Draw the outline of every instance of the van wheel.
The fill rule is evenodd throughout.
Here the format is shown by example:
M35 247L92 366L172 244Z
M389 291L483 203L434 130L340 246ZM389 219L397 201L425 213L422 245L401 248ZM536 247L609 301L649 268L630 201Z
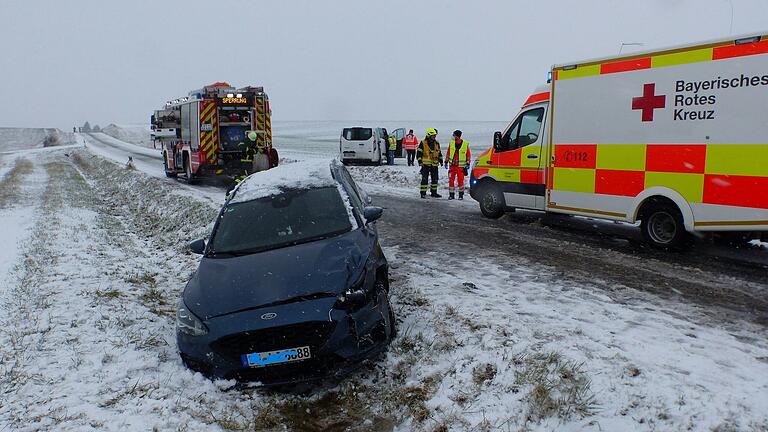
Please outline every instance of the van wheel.
M658 200L648 203L642 213L641 228L642 234L646 242L652 246L661 249L669 250L682 248L685 244L688 238L688 234L684 227L683 217L676 205L670 202Z
M173 178L177 177L177 173L174 171L169 170L167 160L167 153L163 153L164 169L164 170L166 177Z
M488 184L482 188L479 201L481 211L484 216L493 219L497 219L503 216L505 212L505 204L503 195L497 186L493 184Z

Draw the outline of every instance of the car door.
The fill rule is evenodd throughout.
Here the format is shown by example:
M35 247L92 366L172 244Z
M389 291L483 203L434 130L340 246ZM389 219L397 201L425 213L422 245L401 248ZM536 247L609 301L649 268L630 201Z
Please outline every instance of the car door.
M510 207L533 208L538 208L537 197L543 197L545 191L542 156L544 147L542 133L542 126L545 115L545 107L535 107L522 112L503 134L498 148L495 148L491 160L492 165L498 173L497 180L501 182L506 205Z
M383 161L386 156L387 145L388 145L386 141L387 133L385 128L376 128L377 134L377 143L378 157L378 161Z
M398 128L391 132L392 135L394 135L397 142L397 148L395 152L395 157L399 158L403 157L403 140L405 136L405 128Z

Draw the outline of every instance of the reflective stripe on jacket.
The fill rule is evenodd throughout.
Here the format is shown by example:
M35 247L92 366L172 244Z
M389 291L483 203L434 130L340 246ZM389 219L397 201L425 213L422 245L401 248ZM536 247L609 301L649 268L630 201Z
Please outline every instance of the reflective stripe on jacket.
M434 145L430 146L429 140L425 139L419 145L416 154L416 158L419 164L425 166L439 166L442 159L442 154L438 140L433 140Z
M405 150L415 150L418 146L419 142L417 138L413 134L409 134L404 137L403 142L403 146Z
M456 151L456 143L453 138L450 142L445 162L455 166L463 167L467 164L471 157L469 148L469 144L467 140L462 140L458 150L458 159L457 163L454 163Z
M397 150L397 142L394 136L389 136L388 140L389 142L389 149L390 151L394 151Z

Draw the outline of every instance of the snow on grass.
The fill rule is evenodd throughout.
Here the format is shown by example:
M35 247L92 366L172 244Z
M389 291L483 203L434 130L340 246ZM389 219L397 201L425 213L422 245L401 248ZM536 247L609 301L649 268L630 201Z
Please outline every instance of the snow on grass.
M156 219L169 216L154 211L152 203L125 204L126 193L152 197L155 187L144 189L146 179L104 165L78 160L81 171L93 177L90 185L67 159L61 156L45 166L50 176L36 219L34 240L25 249L26 263L17 270L20 282L2 303L3 315L12 314L3 324L3 353L15 361L6 361L3 395L8 396L0 408L0 427L16 430L62 429L123 430L179 429L208 430L229 418L244 398L222 398L221 390L213 383L184 369L175 352L173 311L184 282L194 268L195 258L180 253L178 229L164 236L165 226ZM203 230L216 210L196 202L184 202L173 196L164 207L186 210L174 215L177 223L191 223ZM163 242L170 242L161 254L154 253ZM147 242L146 238L156 238L158 242Z
M392 248L385 250L398 276L406 278L405 289L395 293L398 316L404 317L397 350L414 352L416 359L409 361L407 355L389 356L390 368L407 370L407 382L420 383L438 378L437 389L426 397L422 407L429 415L412 416L404 427L429 429L446 423L451 429L578 430L600 426L604 430L703 430L730 425L739 429L768 424L768 350L760 328L747 325L738 336L718 327L695 324L686 319L687 306L675 305L667 309L644 304L618 304L600 292L559 281L553 271L524 261L500 264L479 257L468 261L452 255L437 253L411 260Z
M31 162L24 158L14 160L12 168L6 171L0 181L0 209L7 207L22 199L22 185L25 179L33 170L33 166ZM11 227L5 227L6 230Z

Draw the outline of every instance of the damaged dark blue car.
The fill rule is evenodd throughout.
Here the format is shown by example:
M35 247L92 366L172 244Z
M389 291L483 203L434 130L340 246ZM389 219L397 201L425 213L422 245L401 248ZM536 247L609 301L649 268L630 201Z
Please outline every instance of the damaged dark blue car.
M249 177L230 193L220 212L208 241L198 240L189 245L192 251L203 255L198 270L186 286L177 310L177 342L181 357L186 366L209 377L260 382L265 385L290 384L341 376L363 360L384 351L394 335L396 323L389 299L388 264L380 245L375 223L384 210L369 205L370 199L355 183L346 168L337 161L287 164Z

